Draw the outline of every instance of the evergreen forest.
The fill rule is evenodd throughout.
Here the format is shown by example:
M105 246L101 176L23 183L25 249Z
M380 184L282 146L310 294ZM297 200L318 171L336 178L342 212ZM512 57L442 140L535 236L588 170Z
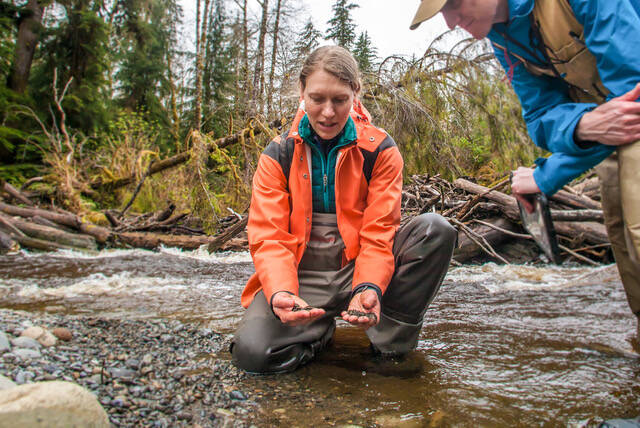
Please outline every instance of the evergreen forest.
M244 213L249 205L251 180L258 158L268 141L289 125L298 104L298 72L305 57L319 45L338 44L351 50L363 70L362 100L376 122L394 137L405 159L405 178L415 174L440 174L443 178L472 177L488 185L518 165L531 164L538 154L527 136L518 101L486 42L469 39L459 31L447 32L425 46L423 56L380 56L367 31L359 32L352 16L357 0L331 0L331 19L324 23L314 22L299 0L189 0L193 11L184 11L185 4L170 0L0 0L0 180L57 206L100 222L101 211L110 208L142 213L160 209L170 200L180 210L202 218L208 231L214 232L228 208Z

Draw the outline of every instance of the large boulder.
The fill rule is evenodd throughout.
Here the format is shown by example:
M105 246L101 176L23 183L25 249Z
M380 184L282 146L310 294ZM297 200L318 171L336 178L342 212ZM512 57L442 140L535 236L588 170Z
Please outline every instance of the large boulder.
M69 382L53 381L51 382L42 382L18 386L4 391L0 391L0 428L12 428L21 426L30 427L88 427L105 428L109 427L109 420L107 414L93 394L80 386Z
M0 375L0 391L12 388L18 386L12 380L2 375Z

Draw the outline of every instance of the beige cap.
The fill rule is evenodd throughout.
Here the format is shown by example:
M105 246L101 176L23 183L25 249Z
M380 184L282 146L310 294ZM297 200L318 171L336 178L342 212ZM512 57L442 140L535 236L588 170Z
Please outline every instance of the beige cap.
M410 29L413 30L419 26L423 22L429 19L438 13L443 7L448 0L422 0L420 5L416 13L410 26Z

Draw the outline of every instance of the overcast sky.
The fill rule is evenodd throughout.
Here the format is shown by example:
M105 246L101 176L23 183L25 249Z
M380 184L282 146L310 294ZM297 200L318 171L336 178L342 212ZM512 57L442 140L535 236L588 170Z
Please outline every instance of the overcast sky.
M360 7L350 11L357 28L357 34L367 31L381 59L394 54L408 55L415 54L420 57L434 38L447 30L444 20L440 14L426 23L421 24L416 30L409 30L409 26L419 4L419 0L351 0L359 5ZM328 27L326 22L333 16L332 7L336 0L304 0L316 27L325 34Z
M356 34L367 31L379 58L383 59L391 55L422 56L429 44L433 39L447 30L444 20L440 14L426 23L421 24L416 30L408 30L420 0L351 0L351 2L358 4L358 8L351 10L351 15L357 27ZM333 15L332 7L336 0L290 0L295 4L305 5L306 16L299 16L300 29L306 23L307 19L311 17L317 29L324 35L328 28L327 22ZM186 44L191 47L194 35L192 30L195 24L195 8L196 0L178 0L184 10ZM259 19L258 1L249 1L250 11L254 19ZM276 2L271 0L270 5Z

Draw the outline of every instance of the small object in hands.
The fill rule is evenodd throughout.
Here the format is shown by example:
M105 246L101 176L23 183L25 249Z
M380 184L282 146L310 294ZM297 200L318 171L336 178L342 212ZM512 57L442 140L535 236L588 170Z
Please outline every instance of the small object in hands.
M291 310L292 312L303 311L310 311L315 308L311 306L302 307L296 303L295 303L292 309Z
M527 232L529 233L551 262L557 264L561 263L556 235L553 225L547 199L544 193L537 193L533 194L524 195L534 207L533 213L528 213L524 205L518 200L518 204L522 223Z
M360 317L366 317L375 322L377 321L377 318L376 314L368 312L364 312L356 310L348 310L347 313L348 315Z

